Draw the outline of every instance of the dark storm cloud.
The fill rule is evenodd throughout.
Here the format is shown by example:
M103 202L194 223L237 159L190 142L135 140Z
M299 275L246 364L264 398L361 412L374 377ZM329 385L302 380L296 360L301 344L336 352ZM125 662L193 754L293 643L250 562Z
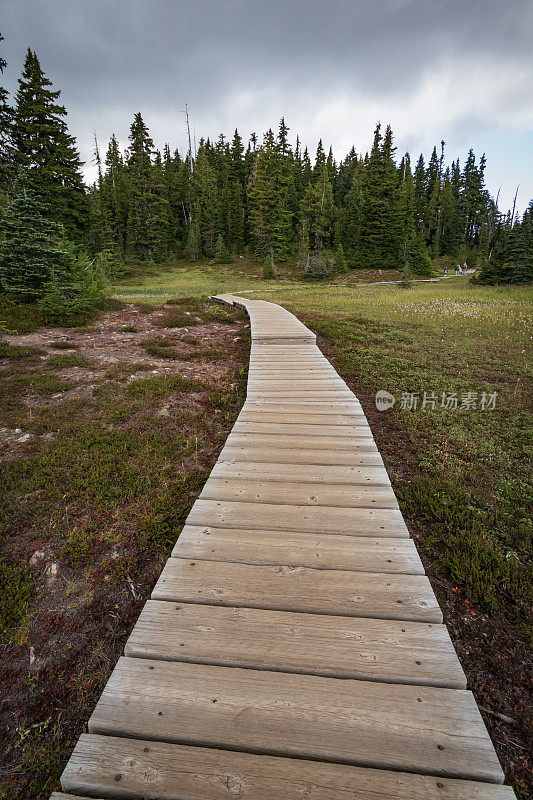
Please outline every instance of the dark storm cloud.
M394 123L399 145L420 149L444 137L459 149L469 138L478 139L484 130L521 131L533 128L531 32L533 25L533 4L527 0L306 0L225 0L114 0L20 0L4 3L0 27L6 38L4 49L8 63L7 86L14 88L26 45L36 50L48 75L61 90L71 125L87 158L92 127L105 139L115 129L124 142L133 112L142 110L159 145L168 138L173 146L185 146L181 110L188 99L197 134L214 136L238 124L244 135L276 123L282 113L313 147L319 134L334 145L338 157L353 140L359 149L367 147L373 123L379 118Z

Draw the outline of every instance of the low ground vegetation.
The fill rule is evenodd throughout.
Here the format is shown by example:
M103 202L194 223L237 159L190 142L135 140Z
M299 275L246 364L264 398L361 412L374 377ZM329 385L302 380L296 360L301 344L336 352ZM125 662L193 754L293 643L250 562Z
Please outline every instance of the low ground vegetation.
M228 312L198 298L164 306L121 305L84 328L41 328L39 312L24 307L19 318L9 304L0 310L11 329L25 332L0 343L0 584L0 689L2 693L0 799L5 800L48 800L70 752L179 533L189 509L205 481L243 401L247 366L248 334L242 312ZM165 333L164 350L173 350L172 362L147 347L156 329ZM176 310L186 317L187 327L177 327Z
M462 663L504 765L507 777L521 797L529 796L532 781L527 758L528 704L532 592L531 571L532 543L530 460L532 319L531 292L526 289L477 288L462 278L435 284L413 284L409 290L396 286L369 287L319 286L253 294L254 298L280 302L319 334L320 345L361 400L389 472L399 503L413 533L443 610ZM376 411L375 392L386 389L397 399L393 408L385 412ZM458 397L458 408L442 408L442 393ZM482 409L482 397L495 395L495 407Z

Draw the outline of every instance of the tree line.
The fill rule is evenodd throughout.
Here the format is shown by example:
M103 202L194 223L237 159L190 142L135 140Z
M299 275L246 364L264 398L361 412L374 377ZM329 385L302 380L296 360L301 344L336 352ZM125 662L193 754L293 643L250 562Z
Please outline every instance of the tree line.
M511 212L501 213L485 185L486 160L470 150L462 167L459 160L445 163L445 142L434 148L427 164L421 154L414 165L408 153L398 159L391 127L376 126L370 151L362 156L353 149L338 163L320 140L313 158L297 136L295 147L289 142L289 129L282 117L276 132L268 130L260 141L254 132L245 144L237 129L229 140L222 133L215 142L204 138L184 155L166 144L161 152L155 148L148 126L139 112L132 118L127 149L122 151L114 134L102 154L95 135L93 148L98 177L91 187L84 186L81 158L66 123L66 111L34 52L28 49L13 105L6 90L0 87L0 282L4 290L34 296L44 293L55 299L70 292L71 299L101 285L106 274L117 275L124 264L140 261L162 262L174 257L209 258L223 263L231 260L234 254L248 252L272 269L275 262L296 258L306 276L315 278L352 268L396 268L424 275L431 274L431 260L442 256L482 267L479 278L483 282L531 281L533 266L533 200L521 221Z

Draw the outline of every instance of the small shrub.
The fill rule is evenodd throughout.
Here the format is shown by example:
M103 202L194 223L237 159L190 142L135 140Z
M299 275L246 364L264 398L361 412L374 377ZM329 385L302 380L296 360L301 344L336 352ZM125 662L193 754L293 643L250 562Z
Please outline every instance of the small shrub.
M138 379L133 381L128 385L127 392L129 396L137 399L149 401L154 398L163 398L174 392L199 392L206 388L203 382L192 378L184 378L178 375L161 375L143 379Z
M130 333L134 333L138 332L138 330L135 326L131 325L126 325L121 328L122 332Z
M54 342L50 344L51 348L62 350L73 349L77 346L75 343L67 341L57 341L59 342Z
M328 264L325 260L321 253L314 253L309 259L304 269L304 273L305 277L311 280L323 280L327 278L331 272Z
M266 279L272 279L276 277L276 274L274 265L273 252L271 247L270 253L265 256L263 263L263 277Z
M172 343L164 338L160 338L152 340L148 340L140 344L149 355L161 358L174 359L178 359L182 356L179 351L172 347Z
M194 318L184 310L178 307L179 308L172 308L167 310L162 318L157 323L159 327L174 328L179 328L189 326L195 323Z
M42 349L30 346L11 345L6 342L0 341L0 358L7 358L15 360L27 359L34 360L36 356L40 355L44 352Z
M52 368L59 369L71 367L88 367L92 366L91 361L86 357L80 354L75 353L73 354L65 354L53 356L50 357L47 362L47 366Z

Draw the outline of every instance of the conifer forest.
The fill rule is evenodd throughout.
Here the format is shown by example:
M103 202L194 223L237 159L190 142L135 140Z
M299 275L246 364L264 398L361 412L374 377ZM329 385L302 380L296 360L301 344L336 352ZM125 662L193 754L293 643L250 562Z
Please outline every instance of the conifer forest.
M336 272L362 267L407 270L417 275L431 275L431 260L445 255L479 268L477 280L483 283L530 282L533 268L533 201L521 219L511 210L502 212L485 187L486 156L469 151L463 160L447 161L444 140L434 147L429 158L397 152L391 127L377 123L368 153L357 153L353 147L339 162L321 140L312 154L296 134L294 144L284 117L275 130L243 137L236 128L232 136L221 134L216 141L202 138L184 154L166 144L161 152L155 148L148 124L138 112L133 117L127 147L122 150L114 134L105 146L94 137L94 160L99 173L93 186L84 185L81 159L67 123L67 112L34 52L28 49L15 97L0 89L0 135L1 157L0 188L0 280L3 291L45 303L82 306L98 295L107 278L123 274L130 262L164 262L170 258L213 259L222 264L244 251L268 265L296 258L304 276L319 279Z

